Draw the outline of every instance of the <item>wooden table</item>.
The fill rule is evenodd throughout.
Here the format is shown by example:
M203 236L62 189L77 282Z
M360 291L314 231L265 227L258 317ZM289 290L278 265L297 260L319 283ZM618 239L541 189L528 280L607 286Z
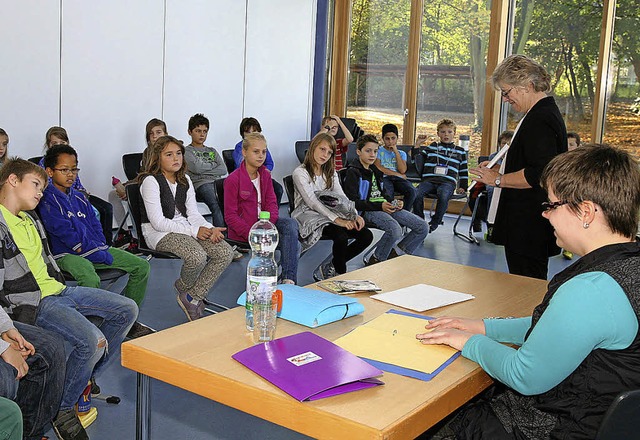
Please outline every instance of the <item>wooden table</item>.
M252 345L251 335L246 331L243 307L230 310L122 344L122 365L138 373L137 410L137 439L147 439L149 435L149 376L307 435L318 438L383 439L413 438L431 427L489 386L493 381L476 363L460 357L432 380L426 382L390 373L384 373L382 386L311 402L300 403L231 358L232 354ZM417 257L403 256L340 276L344 279L371 279L386 291L421 283L429 284L475 295L476 299L426 312L432 316L451 315L478 318L490 316L528 316L547 290L545 281ZM318 328L314 332L329 340L334 340L356 327L394 307L359 294L359 298L365 306L364 314ZM284 320L278 320L276 337L282 337L310 329Z

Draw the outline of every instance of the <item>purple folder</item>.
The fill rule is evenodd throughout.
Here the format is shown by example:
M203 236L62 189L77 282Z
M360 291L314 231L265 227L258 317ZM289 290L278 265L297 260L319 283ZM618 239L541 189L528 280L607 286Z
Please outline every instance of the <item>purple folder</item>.
M264 343L258 344L234 354L233 358L281 389L299 401L315 400L384 384L373 377L384 374L381 370L369 364L351 353L311 332L304 332Z

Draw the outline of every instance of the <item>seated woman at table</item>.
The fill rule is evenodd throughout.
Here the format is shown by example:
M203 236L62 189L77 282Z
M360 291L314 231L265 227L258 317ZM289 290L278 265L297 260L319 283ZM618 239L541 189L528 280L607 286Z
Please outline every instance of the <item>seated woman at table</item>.
M593 439L610 404L619 392L640 388L640 337L638 333L640 306L640 244L635 240L640 204L640 173L637 162L626 152L606 145L594 145L558 155L545 168L540 181L550 200L543 205L543 215L554 227L557 244L583 257L554 277L549 283L546 295L530 317L514 319L475 319L440 317L430 322L425 328L431 332L416 335L423 344L446 344L463 351L462 355L478 363L491 376L503 384L478 400L464 407L438 434L444 438L468 439L492 438L542 439L550 438ZM518 345L514 349L500 342Z

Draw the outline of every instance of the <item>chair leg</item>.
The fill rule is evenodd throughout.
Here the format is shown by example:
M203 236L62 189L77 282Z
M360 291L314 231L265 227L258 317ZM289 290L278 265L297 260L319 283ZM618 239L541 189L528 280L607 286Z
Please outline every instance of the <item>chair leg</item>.
M230 310L229 309L229 307L227 307L221 304L210 301L206 298L202 300L206 306L211 306L216 307L223 310L222 311ZM205 311L212 314L216 314L220 312L220 310L215 310L209 307L205 307Z
M482 195L481 195L476 199L476 203L472 212L468 234L467 236L462 233L457 231L457 227L460 220L464 212L469 205L470 200L469 196L463 208L457 218L454 224L453 228L453 232L455 236L464 240L470 243L473 243L479 246L480 243L473 233L473 224L477 211L479 203L479 200Z

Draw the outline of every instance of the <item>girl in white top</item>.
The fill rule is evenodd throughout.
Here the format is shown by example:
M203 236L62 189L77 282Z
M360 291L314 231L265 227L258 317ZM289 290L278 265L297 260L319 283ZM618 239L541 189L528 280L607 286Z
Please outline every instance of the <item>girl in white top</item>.
M156 250L175 254L184 261L180 276L175 283L178 303L190 321L203 317L204 307L203 300L215 282L231 261L233 253L232 248L225 242L222 232L226 229L215 227L205 220L197 209L193 185L186 172L187 165L183 159L184 147L180 141L170 136L163 136L153 145L149 159L148 167L139 177L141 182L140 190L144 205L142 212L142 232L148 246Z
M341 217L324 205L316 195L316 191L330 190L348 200L341 187L334 165L336 149L336 140L328 133L318 133L312 140L306 154L303 164L296 168L292 174L295 190L295 209L292 215L298 222L301 237L308 240L310 235L320 238L331 239L333 243L332 256L324 262L315 270L313 275L316 280L328 278L338 274L347 273L346 263L366 249L373 240L373 236L361 216L356 215L354 220L349 220Z

